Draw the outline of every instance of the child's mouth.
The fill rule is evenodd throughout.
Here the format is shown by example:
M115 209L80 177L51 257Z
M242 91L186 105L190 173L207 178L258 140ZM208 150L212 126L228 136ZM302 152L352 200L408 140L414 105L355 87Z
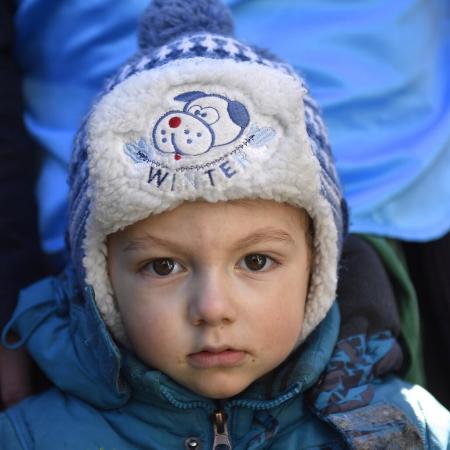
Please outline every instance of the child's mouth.
M221 351L209 350L205 350L188 355L188 359L193 366L199 368L229 367L237 366L243 362L247 355L244 351L232 349L226 349Z

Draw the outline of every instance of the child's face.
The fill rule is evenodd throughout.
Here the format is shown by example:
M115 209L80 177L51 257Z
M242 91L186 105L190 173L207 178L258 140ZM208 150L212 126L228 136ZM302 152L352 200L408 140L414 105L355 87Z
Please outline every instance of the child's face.
M270 201L253 200L243 202L209 203L203 202L185 203L173 210L148 218L108 237L108 261L110 277L128 336L135 352L148 365L165 373L182 385L201 395L211 398L226 398L238 394L254 381L279 365L294 348L301 332L310 268L310 252L307 236L307 222L305 213L294 207Z

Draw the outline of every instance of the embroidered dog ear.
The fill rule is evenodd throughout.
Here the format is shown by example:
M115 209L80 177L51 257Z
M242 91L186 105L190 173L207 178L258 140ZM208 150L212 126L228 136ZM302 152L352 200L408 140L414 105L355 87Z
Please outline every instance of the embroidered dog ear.
M237 101L233 101L229 100L227 110L230 118L234 123L243 129L246 128L249 123L250 119L248 112L245 106L241 102Z
M140 138L139 140L130 142L125 144L124 148L125 152L134 162L139 163L146 163L150 162L153 156L153 152L147 143L145 138Z
M203 92L199 91L190 91L177 95L174 99L174 100L179 101L186 102L188 103L192 101L202 97L207 96L207 94Z

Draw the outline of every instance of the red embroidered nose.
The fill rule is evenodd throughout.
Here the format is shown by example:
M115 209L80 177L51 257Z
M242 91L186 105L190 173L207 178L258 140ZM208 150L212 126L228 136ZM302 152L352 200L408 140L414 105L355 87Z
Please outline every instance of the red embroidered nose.
M181 119L178 117L172 117L168 122L170 127L173 128L177 128L181 123Z

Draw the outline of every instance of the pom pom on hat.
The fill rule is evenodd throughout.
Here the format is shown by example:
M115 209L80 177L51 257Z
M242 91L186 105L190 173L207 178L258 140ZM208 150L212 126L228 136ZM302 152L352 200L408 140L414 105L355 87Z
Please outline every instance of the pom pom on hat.
M139 32L139 46L143 50L159 47L171 41L184 35L199 32L206 32L228 36L233 34L233 21L229 11L222 3L216 0L198 0L194 2L183 0L154 0L144 13L140 23Z

